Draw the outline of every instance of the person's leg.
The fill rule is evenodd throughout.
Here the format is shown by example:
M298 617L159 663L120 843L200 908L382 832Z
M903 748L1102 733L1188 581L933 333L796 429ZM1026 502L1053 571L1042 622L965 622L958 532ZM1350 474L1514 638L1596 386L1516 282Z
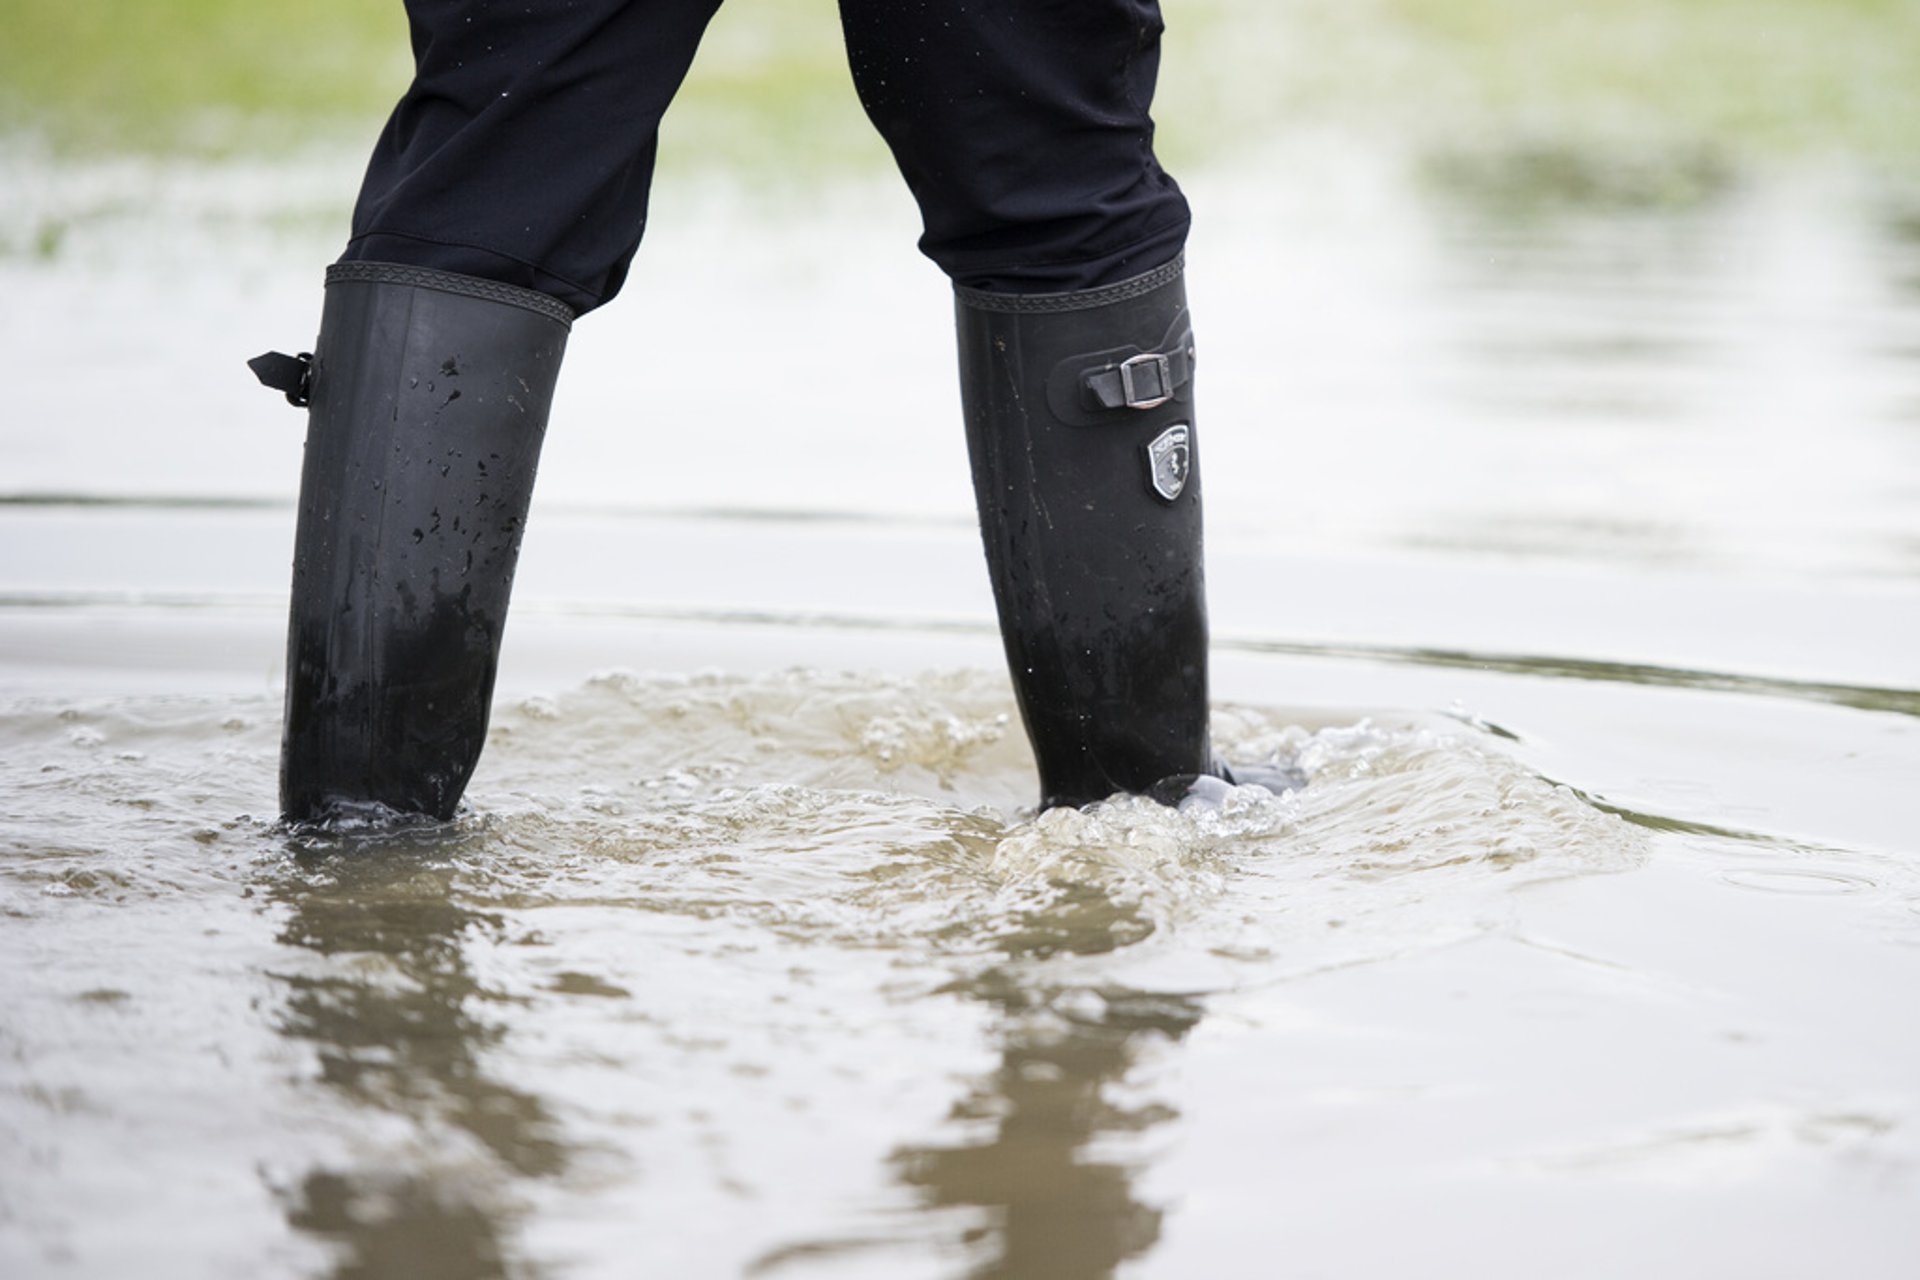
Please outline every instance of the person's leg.
M409 0L417 76L386 127L365 178L344 258L329 270L321 328L310 363L255 362L263 380L311 401L294 560L281 783L282 816L294 822L383 809L447 819L454 811L483 747L511 583L555 383L571 319L617 293L643 230L657 125L719 0L578 0L568 5L513 6Z
M456 0L407 0L417 74L381 134L367 169L343 260L395 262L476 276L547 293L582 315L617 294L644 231L659 123L720 0L592 0L516 5Z
M964 5L902 4L892 0L840 0L850 63L862 106L887 143L924 216L922 248L959 286L996 293L1041 293L1090 289L1139 276L1179 257L1190 221L1185 198L1154 157L1150 107L1158 70L1161 21L1156 0L980 0Z
M1193 348L1179 260L1189 219L1185 199L1154 158L1150 114L1161 28L1156 4L1142 0L986 0L966 6L904 6L885 0L841 0L850 58L864 107L889 144L924 214L922 248L955 282L963 407L979 517L1011 675L1041 776L1042 806L1085 804L1121 791L1177 794L1193 776L1216 772L1208 734L1207 633L1202 569L1200 498L1192 397Z

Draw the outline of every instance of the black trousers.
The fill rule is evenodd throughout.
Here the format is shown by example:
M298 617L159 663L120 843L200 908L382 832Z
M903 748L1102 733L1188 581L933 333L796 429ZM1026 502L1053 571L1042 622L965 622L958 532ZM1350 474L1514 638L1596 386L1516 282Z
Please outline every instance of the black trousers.
M383 131L366 174L344 260L386 261L448 270L542 291L584 313L616 296L644 231L659 123L720 0L407 0L417 75ZM1139 275L1178 256L1188 227L1187 202L1153 156L1151 108L1162 26L1157 0L840 0L850 64L861 103L889 146L923 214L922 250L958 284L991 292L1041 293L1097 287Z

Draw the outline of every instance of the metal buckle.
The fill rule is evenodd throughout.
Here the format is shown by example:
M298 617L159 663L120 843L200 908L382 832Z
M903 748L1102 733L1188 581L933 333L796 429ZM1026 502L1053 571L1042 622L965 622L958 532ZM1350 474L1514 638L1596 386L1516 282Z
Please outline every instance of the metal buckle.
M1173 384L1170 357L1162 353L1141 353L1120 363L1119 369L1125 406L1134 409L1150 409L1165 404L1173 398Z

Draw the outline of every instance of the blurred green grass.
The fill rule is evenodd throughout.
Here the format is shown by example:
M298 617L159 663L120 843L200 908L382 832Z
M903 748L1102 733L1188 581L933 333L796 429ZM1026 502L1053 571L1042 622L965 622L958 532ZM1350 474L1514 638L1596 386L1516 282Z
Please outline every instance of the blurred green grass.
M0 39L0 131L33 136L61 153L109 151L212 154L278 147L313 134L350 131L379 116L405 80L410 66L404 17L397 0L282 0L270 5L244 0L4 0L4 39Z
M1448 154L1514 147L1706 150L1734 163L1771 156L1842 155L1906 169L1920 165L1920 0L1597 0L1578 6L1534 0L1163 0L1170 29L1160 108L1163 148L1178 160L1218 156L1301 128L1336 129ZM40 139L56 153L241 154L310 141L368 140L407 78L405 24L398 0L285 0L271 7L231 0L5 0L6 38L0 42L0 132ZM727 0L667 126L663 164L774 167L803 172L884 165L886 156L863 123L848 79L832 0Z
M1707 141L1750 152L1795 153L1843 152L1887 161L1920 159L1920 0L1603 0L1578 6L1522 0L1397 0L1392 6L1415 42L1451 73L1476 119L1563 133L1654 137L1696 145Z

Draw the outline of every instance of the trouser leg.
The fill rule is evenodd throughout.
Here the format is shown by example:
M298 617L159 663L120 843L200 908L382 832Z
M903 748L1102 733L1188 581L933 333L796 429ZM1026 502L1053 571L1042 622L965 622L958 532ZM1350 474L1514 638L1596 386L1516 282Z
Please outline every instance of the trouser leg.
M377 142L353 216L352 238L342 259L396 262L450 271L546 292L583 314L618 293L645 227L659 123L720 0L574 0L510 5L469 0L407 0L417 73Z
M958 285L994 292L1053 292L1097 287L1140 275L1179 256L1189 221L1185 198L1154 157L1150 108L1159 62L1160 13L1155 0L978 0L965 4L904 4L897 0L840 0L850 64L863 107L887 143L923 214L922 248Z

